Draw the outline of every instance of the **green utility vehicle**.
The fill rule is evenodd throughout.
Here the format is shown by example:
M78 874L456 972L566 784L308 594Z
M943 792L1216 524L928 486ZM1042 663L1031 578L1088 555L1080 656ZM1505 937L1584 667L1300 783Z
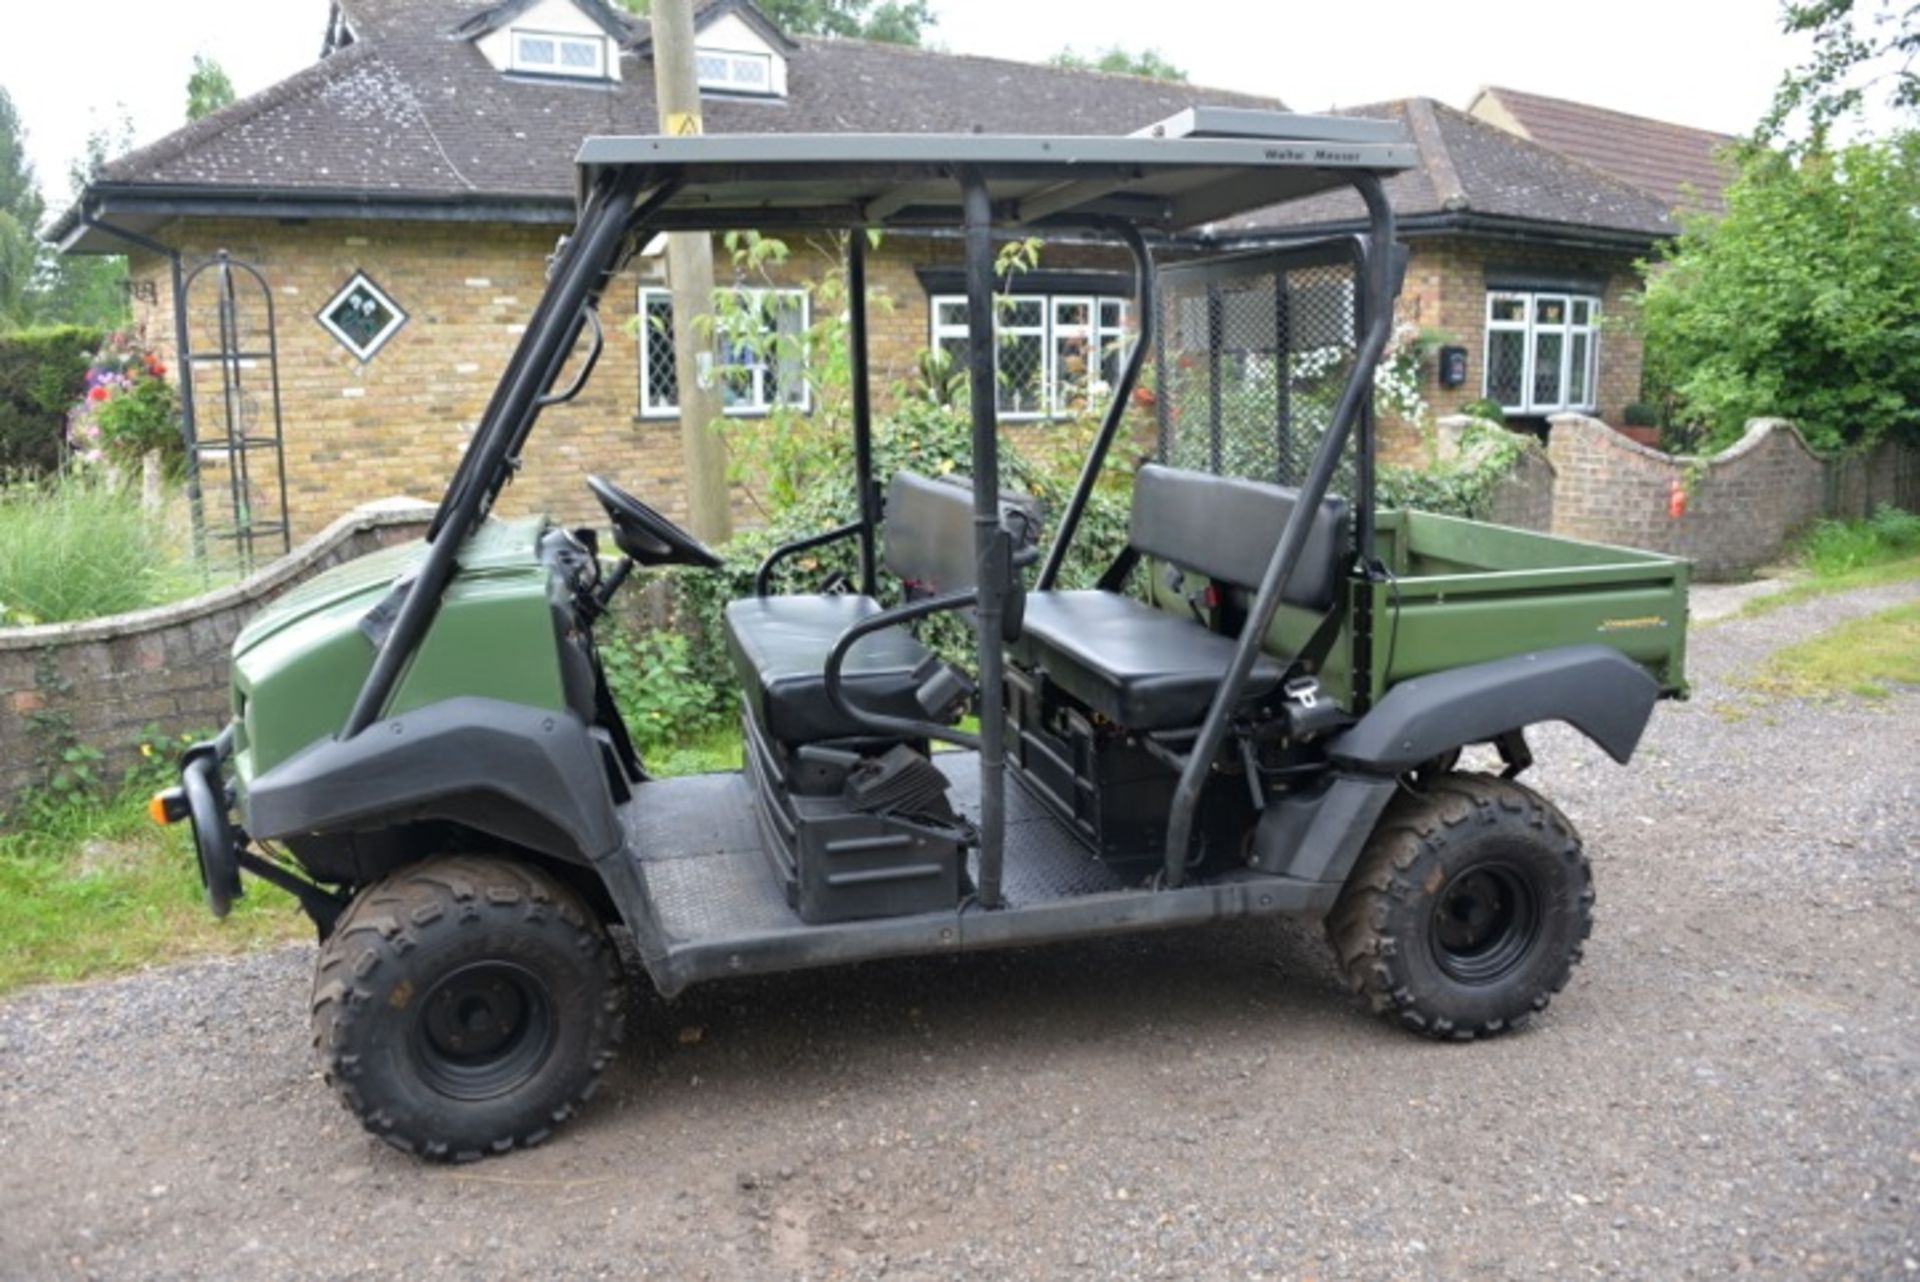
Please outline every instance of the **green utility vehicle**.
M612 1054L625 1014L615 928L663 996L699 981L901 955L965 951L1279 915L1324 918L1342 969L1372 1007L1431 1037L1466 1039L1510 1029L1546 1005L1581 954L1593 899L1588 862L1566 817L1522 784L1530 725L1566 721L1625 763L1660 697L1683 694L1686 566L1673 560L1375 505L1371 392L1404 262L1381 181L1414 161L1397 124L1200 110L1133 138L952 136L598 137L583 145L578 222L423 542L342 565L264 610L235 643L233 723L186 755L163 814L191 821L210 905L224 914L248 873L295 893L322 939L311 1012L324 1074L372 1132L428 1158L468 1158L538 1141L579 1108ZM658 230L957 228L964 244L973 461L970 479L874 475L866 345L865 235L847 235L858 520L775 551L752 594L727 606L724 639L743 692L744 770L689 778L650 778L608 693L593 634L634 567L718 565L700 542L614 483L588 477L620 557L604 556L596 530L489 516L543 409L577 396L602 351L599 301L616 274ZM1134 338L1111 362L1112 397L1072 498L1056 513L1000 486L995 415L995 236L1062 235L1113 242L1134 263ZM1148 239L1341 188L1357 194L1364 234L1155 266ZM1158 455L1134 476L1127 547L1093 587L1063 588L1061 567L1117 438L1147 430L1129 405L1152 356ZM798 594L772 591L800 553L838 540L855 549L854 581ZM942 612L968 620L977 644L965 663L941 658L909 626ZM1462 748L1497 749L1498 774L1461 771Z

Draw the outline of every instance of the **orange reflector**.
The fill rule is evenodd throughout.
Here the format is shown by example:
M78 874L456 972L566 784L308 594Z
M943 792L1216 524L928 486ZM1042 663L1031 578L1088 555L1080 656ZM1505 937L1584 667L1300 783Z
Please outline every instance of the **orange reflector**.
M146 805L146 812L151 821L158 825L166 826L172 821L169 815L165 794L154 794Z

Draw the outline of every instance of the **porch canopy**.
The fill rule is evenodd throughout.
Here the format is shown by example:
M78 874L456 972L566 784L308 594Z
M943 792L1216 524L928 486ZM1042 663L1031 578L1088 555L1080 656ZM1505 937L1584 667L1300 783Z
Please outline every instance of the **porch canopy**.
M970 172L985 181L995 224L1014 228L1085 225L1119 220L1149 232L1176 232L1349 184L1356 171L1387 175L1416 166L1418 154L1399 122L1200 107L1127 137L946 134L823 134L591 137L578 153L582 202L605 170L644 170L643 189L672 186L671 194L648 214L648 227L661 230L814 227L957 227L963 222L959 176Z

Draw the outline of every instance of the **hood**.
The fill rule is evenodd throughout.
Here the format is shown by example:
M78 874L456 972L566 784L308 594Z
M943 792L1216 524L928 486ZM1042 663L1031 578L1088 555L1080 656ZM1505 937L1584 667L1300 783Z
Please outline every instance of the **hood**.
M335 566L286 593L258 612L237 636L233 652L236 658L306 619L334 609L358 597L365 597L369 609L401 579L412 574L424 557L429 544L423 539L374 552ZM544 521L538 517L507 521L488 521L463 545L457 562L463 575L507 568L524 569L533 565Z

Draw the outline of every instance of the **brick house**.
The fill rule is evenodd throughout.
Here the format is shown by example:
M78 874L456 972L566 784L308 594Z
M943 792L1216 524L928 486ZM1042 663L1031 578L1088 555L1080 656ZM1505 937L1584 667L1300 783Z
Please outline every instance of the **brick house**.
M336 0L320 61L290 79L111 163L55 230L65 252L128 253L139 319L156 346L174 345L174 273L224 251L260 270L273 297L287 486L294 536L305 536L362 499L396 493L437 498L540 291L545 257L572 220L572 155L586 134L654 131L648 25L591 0ZM1466 381L1428 391L1441 411L1492 388L1520 415L1577 407L1613 416L1638 387L1638 347L1598 322L1622 307L1637 255L1670 229L1663 207L1636 189L1457 111L1419 99L1378 108L1408 122L1425 163L1391 186L1412 251L1407 318L1466 349ZM789 36L747 0L708 0L695 17L707 131L1130 132L1198 103L1280 109L1281 102L1180 84L855 41ZM608 298L608 351L585 396L553 412L501 509L587 513L582 473L602 470L677 515L684 505L663 258L644 254ZM1067 400L1065 352L1105 348L1131 324L1122 259L1101 246L1049 245L1037 270L1021 274L1002 322L1003 417L1042 424ZM889 299L872 312L876 388L910 376L918 353L953 338L965 318L952 239L896 234L869 257L869 286ZM1354 212L1335 197L1204 230L1196 242L1260 244L1345 227ZM729 414L751 415L807 389L793 371L758 369L728 383ZM805 315L804 282L828 261L808 244L770 285L769 324ZM196 351L211 346L213 300L188 290L181 321ZM225 401L195 380L204 437L222 430ZM254 369L248 425L266 428L263 372ZM1417 434L1389 434L1395 451L1414 456ZM223 455L202 455L211 493Z

